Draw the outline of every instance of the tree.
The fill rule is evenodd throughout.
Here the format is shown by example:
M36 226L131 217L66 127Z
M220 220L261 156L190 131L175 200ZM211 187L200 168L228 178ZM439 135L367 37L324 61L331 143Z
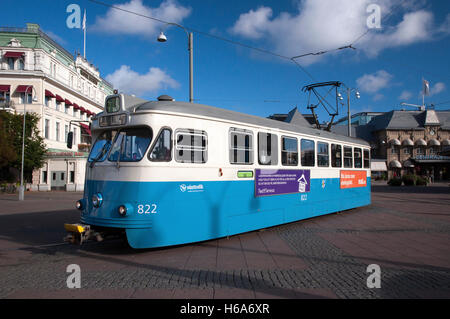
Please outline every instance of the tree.
M20 172L21 167L22 155L23 119L23 115L19 114L14 114L2 111L0 113L0 170L2 171L0 177L10 179L11 177L11 167ZM43 139L39 134L38 126L39 120L39 116L34 113L26 113L26 120L25 144L24 161L24 176L25 180L31 181L32 171L42 167L44 163L44 157L47 150Z

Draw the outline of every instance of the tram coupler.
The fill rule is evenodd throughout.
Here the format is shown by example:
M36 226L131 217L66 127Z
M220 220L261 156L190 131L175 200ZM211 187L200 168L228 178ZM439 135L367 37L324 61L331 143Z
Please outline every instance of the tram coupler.
M63 240L71 243L80 245L84 242L88 240L93 239L99 242L103 240L103 236L100 233L93 230L90 225L78 224L65 224L64 227L69 234Z

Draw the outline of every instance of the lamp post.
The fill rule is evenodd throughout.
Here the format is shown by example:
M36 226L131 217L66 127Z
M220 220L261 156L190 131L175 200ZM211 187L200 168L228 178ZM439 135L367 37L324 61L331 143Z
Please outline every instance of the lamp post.
M22 151L21 172L21 178L19 192L19 201L23 201L24 199L24 186L23 182L24 168L24 161L25 133L26 113L27 94L29 89L31 88L31 93L33 93L34 86L30 85L25 89L23 105L24 104L23 126L22 147ZM36 94L32 99L32 102L36 102L37 100Z
M346 86L347 90L346 89L347 97L347 104L348 112L347 110L348 126L348 136L351 137L351 122L350 103L350 95L352 91L355 91L355 95L358 100L360 98L360 94L357 88L350 88ZM340 100L343 100L342 94L338 93L338 96ZM345 86L344 83L343 85Z
M193 33L191 32L189 33L186 28L178 24L174 23L166 23L169 25L173 25L178 27L184 30L186 33L188 40L189 62L189 102L193 104ZM157 39L158 41L159 42L166 42L167 38L161 30L161 32Z

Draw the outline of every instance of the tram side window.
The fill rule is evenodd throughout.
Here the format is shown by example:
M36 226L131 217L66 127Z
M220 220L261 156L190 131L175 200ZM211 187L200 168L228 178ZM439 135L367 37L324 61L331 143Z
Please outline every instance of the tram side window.
M315 164L315 144L313 140L302 139L301 142L301 165L304 166L314 166Z
M278 165L278 143L277 135L268 133L258 133L258 160L260 165Z
M364 149L364 168L370 168L370 151L368 149Z
M154 145L149 153L149 160L156 162L170 162L172 159L172 132L170 128L165 128L161 130L161 131Z
M180 129L175 132L176 147L175 158L177 162L186 163L207 163L207 133L201 130L187 129Z
M351 168L353 167L353 163L352 148L350 147L345 147L344 145L344 167L347 168Z
M229 159L231 164L253 164L253 133L250 131L233 128L231 128L229 136L230 140L229 153Z
M284 137L282 139L282 151L281 153L282 165L287 166L297 166L298 164L298 143L296 138Z
M318 166L321 167L328 167L329 165L329 154L328 143L318 142L317 145L317 156Z
M331 144L331 161L332 167L342 167L342 149L341 145L333 144Z
M362 155L361 148L354 148L354 162L355 168L362 168Z

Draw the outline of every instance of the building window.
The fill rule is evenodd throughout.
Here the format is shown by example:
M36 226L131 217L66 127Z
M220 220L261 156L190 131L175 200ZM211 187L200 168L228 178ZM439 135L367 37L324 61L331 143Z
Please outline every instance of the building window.
M301 142L301 165L304 166L315 166L315 144L313 140L302 139Z
M55 128L55 132L56 136L55 137L56 141L59 141L60 139L60 123L58 122L56 122Z
M429 148L429 154L432 155L436 155L438 153L439 149L437 146L433 146Z
M329 156L328 143L318 142L317 145L317 163L319 167L329 167Z
M75 173L72 169L72 171L70 171L69 182L70 183L74 183L75 175Z
M417 155L425 155L425 148L423 147L418 147L416 150Z
M344 146L344 167L347 168L352 168L353 166L353 160L352 151L352 147L348 147Z
M230 128L229 137L230 144L229 147L229 160L231 164L243 164L247 165L249 164L253 164L253 133L250 131L233 128Z
M354 148L354 164L355 168L362 168L362 155L361 148Z
M404 148L404 154L412 154L412 147L408 146Z
M43 175L42 178L42 182L43 184L47 184L48 172L46 171L42 171Z
M50 101L50 97L46 96L45 97L45 106L49 107Z
M391 154L398 154L399 152L399 151L398 147L397 147L393 145L391 147Z
M61 102L57 101L56 100L56 105L55 109L58 111L62 110L60 109L61 107Z
M207 135L205 131L196 130L192 129L182 129L176 131L176 161L183 163L207 163Z
M278 142L277 135L269 133L263 133L259 132L258 135L258 161L260 165L278 165L278 145L277 147Z
M65 141L67 144L67 139L68 135L69 127L68 125L65 125L65 134L64 132L65 136Z
M24 70L24 63L23 59L18 59L18 70Z
M171 152L172 148L172 132L169 128L165 128L161 130L161 131L153 147L149 153L149 160L157 162L169 162L172 160L172 156Z
M341 145L331 144L331 161L332 167L342 167L342 147Z
M27 93L23 92L21 93L20 94L20 104L25 104L23 103L30 104L32 103L32 95L31 93Z
M11 58L7 58L8 70L14 70L15 59L10 57Z
M298 142L296 138L284 137L282 139L282 150L281 154L282 160L282 165L287 166L297 166L298 164Z
M50 125L50 121L49 119L45 119L44 135L46 139L49 139Z
M370 168L370 150L366 149L365 148L363 152L364 156L364 168Z
M0 102L2 101L9 102L10 100L10 93L8 92L0 92Z

